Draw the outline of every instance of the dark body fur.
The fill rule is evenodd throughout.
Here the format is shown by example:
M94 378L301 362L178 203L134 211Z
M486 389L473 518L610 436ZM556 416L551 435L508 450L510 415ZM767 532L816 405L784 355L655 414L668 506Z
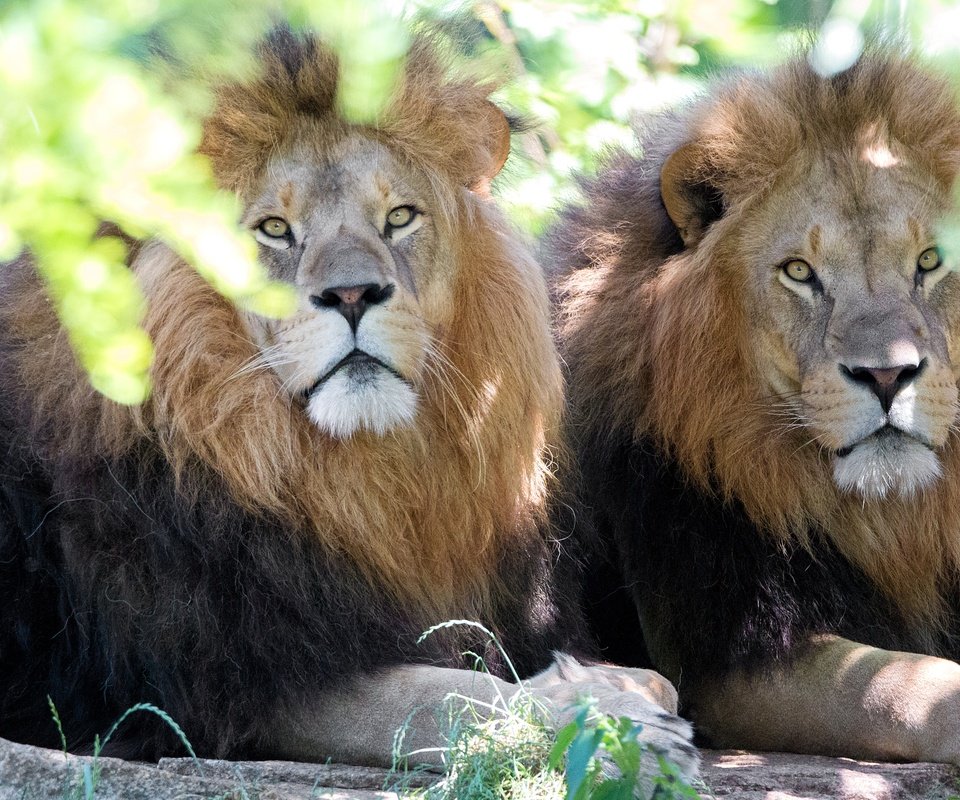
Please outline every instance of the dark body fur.
M46 698L55 702L71 749L85 749L133 703L152 702L179 722L199 755L239 757L256 749L257 739L278 707L297 704L356 675L403 662L473 668L468 650L481 654L493 673L510 678L496 650L473 630L440 632L417 645L424 626L402 604L363 580L348 560L333 553L308 530L295 530L270 516L242 511L216 473L198 463L178 481L159 450L146 441L117 460L64 447L59 423L33 414L28 392L4 379L0 396L0 451L3 455L0 506L0 738L59 748L59 738ZM556 576L563 593L544 581L552 572L556 554L528 540L501 554L500 569L515 590L511 597L500 597L483 622L499 636L522 676L546 667L554 649L573 649L580 636L569 576ZM150 714L133 716L118 733L114 753L149 758L183 751L173 734ZM0 376L17 374L18 343L0 326ZM14 302L25 266L6 265L3 298ZM546 591L548 606L530 607L535 592Z
M798 545L779 545L749 522L741 507L693 486L676 464L648 440L616 443L605 437L601 441L585 439L577 446L591 490L586 500L593 509L598 538L585 584L587 614L606 661L658 669L680 687L681 713L695 716L695 692L686 691L738 668L763 669L763 664L797 655L794 647L810 634L831 633L884 649L926 653L954 659L960 658L960 626L947 631L925 629L904 618L892 603L822 535L811 531L813 551Z
M679 688L681 714L697 719L697 699L734 672L757 673L800 656L811 634L831 634L886 649L960 659L960 575L949 562L934 576L929 608L911 606L908 582L883 584L849 555L869 553L871 564L900 557L883 543L901 541L898 521L935 543L955 539L953 501L930 497L889 504L896 514L880 514L872 545L837 546L853 536L836 525L847 502L857 514L856 497L814 507L803 486L831 485L805 430L795 438L778 433L778 420L763 417L772 391L757 379L751 359L751 311L742 307L746 280L737 260L738 216L759 203L807 152L842 152L855 132L879 118L913 148L910 156L949 186L958 128L953 95L914 65L880 54L829 81L815 76L800 59L774 77L735 77L686 110L661 114L640 137L642 156L615 152L598 178L583 181L584 203L567 209L549 237L547 262L553 266L561 348L568 377L570 442L581 470L579 495L591 512L589 575L585 581L588 618L606 660L658 669ZM687 248L661 197L661 171L668 157L691 141L703 148L700 171L685 188L706 237ZM902 98L923 95L937 123L911 130Z

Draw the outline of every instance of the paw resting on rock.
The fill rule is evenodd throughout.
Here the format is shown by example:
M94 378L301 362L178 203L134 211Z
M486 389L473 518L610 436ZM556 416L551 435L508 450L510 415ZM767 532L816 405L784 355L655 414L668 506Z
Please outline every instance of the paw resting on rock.
M558 730L575 719L581 708L579 701L586 697L592 698L597 711L617 718L626 717L642 727L637 739L647 746L641 770L644 777L659 773L660 767L657 756L661 755L678 767L681 774L687 781L696 778L699 770L700 757L692 742L693 731L690 723L677 716L677 694L673 686L658 673L650 670L614 667L605 665L589 666L581 664L569 655L557 653L554 664L525 683L527 688L547 703L555 725ZM641 796L652 794L652 783L648 778L642 781ZM616 769L608 762L611 770Z

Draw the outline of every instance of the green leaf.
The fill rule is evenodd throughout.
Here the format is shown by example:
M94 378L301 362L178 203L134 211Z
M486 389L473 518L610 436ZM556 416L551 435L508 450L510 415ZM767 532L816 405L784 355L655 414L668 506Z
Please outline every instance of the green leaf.
M297 298L294 289L289 285L277 282L270 282L252 296L239 300L242 307L260 315L279 319L291 315L296 309Z
M596 729L581 729L577 734L570 746L567 753L567 761L566 776L568 787L568 798L577 797L589 774L590 763L599 746L603 736L603 732Z
M551 749L548 760L548 765L550 769L557 769L562 762L568 748L576 736L578 731L578 727L576 722L572 722L567 725L557 732L555 742Z
M633 782L622 779L607 779L593 789L590 800L633 800Z

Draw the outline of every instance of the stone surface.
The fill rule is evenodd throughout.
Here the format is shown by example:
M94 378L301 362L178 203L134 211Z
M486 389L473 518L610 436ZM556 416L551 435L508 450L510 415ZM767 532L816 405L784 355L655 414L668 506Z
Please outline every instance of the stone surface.
M166 766L123 761L116 759L67 756L58 751L30 747L0 740L0 800L69 800L88 797L86 785L91 784L95 800L397 800L397 794L378 790L387 774L383 771L375 770L366 775L370 788L361 789L353 788L325 787L316 778L335 774L359 776L358 768L348 767L339 772L320 766L262 762L228 764L224 762L200 762L202 776L193 760L172 759Z
M751 753L732 751L704 751L702 779L709 790L704 797L743 800L947 800L952 797L960 798L960 771L947 765L924 763L897 764L860 762L851 760L777 753Z
M240 782L246 785L285 787L326 787L344 789L380 790L396 784L398 779L396 775L382 769L340 764L309 764L281 761L251 762L236 762L200 759L199 765L206 777L228 782ZM164 758L159 763L159 769L170 773L187 776L197 776L198 763L188 758ZM412 788L427 786L441 777L435 773L412 773L404 778L404 784Z
M230 762L209 760L163 759L158 765L62 755L59 751L37 749L0 740L0 800L68 800L85 797L85 778L95 782L96 800L398 800L396 793L382 790L394 782L385 770L332 764L314 765L283 762ZM703 800L946 800L960 797L960 772L950 766L934 764L878 764L839 759L772 753L749 753L729 751L704 751ZM421 785L435 778L425 773L410 785Z

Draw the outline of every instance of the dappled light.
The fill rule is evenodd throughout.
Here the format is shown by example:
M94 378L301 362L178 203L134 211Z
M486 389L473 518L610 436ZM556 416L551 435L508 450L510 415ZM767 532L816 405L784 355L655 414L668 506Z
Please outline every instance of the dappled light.
M859 136L858 143L860 150L860 159L864 162L879 169L887 169L898 165L901 161L891 150L891 142L889 134L881 123L877 122L867 126Z
M811 65L817 73L825 77L831 77L851 67L858 59L863 49L864 35L857 20L840 16L829 19L822 29L820 38L810 53L809 60Z
M765 765L768 759L763 754L755 753L735 753L731 754L724 754L717 761L716 766L722 769L740 769L744 767L756 767Z
M866 774L850 770L841 770L839 774L839 789L843 796L857 797L864 796L868 797L890 795L890 788L889 783L883 776Z
M866 146L861 153L861 159L872 165L880 169L886 169L896 166L900 161L891 151L886 144L877 142Z

